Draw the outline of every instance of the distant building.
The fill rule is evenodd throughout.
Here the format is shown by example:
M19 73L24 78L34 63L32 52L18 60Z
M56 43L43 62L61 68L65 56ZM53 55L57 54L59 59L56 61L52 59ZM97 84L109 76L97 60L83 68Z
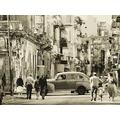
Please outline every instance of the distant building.
M107 24L107 23L103 21L104 22L100 22L97 24L97 28L98 36L109 36L110 34L111 26Z

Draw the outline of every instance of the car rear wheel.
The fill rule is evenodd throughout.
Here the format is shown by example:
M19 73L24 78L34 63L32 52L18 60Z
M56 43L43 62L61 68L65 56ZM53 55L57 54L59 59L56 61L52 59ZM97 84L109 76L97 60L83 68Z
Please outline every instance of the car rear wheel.
M85 87L81 86L80 87L79 86L77 90L78 94L79 95L84 95L86 91Z

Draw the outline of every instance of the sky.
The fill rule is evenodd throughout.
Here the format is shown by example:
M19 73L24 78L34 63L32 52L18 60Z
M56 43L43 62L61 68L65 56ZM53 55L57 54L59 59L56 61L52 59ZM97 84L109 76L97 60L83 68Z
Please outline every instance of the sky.
M105 23L105 21L110 25L111 25L112 15L89 15L90 16L94 17L94 19L95 17L97 21L100 22L104 21ZM81 16L79 17L83 17L81 18L86 19L88 15L79 15Z

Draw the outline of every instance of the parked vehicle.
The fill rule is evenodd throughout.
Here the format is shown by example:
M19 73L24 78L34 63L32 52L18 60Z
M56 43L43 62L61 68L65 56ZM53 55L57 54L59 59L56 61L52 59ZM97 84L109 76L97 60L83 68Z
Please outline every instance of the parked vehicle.
M51 91L62 90L70 90L72 92L76 92L80 95L83 95L90 90L90 88L89 77L85 74L81 72L61 72L63 73L58 73L55 77L54 79L50 79L46 80L48 81L48 93L51 85L54 90Z

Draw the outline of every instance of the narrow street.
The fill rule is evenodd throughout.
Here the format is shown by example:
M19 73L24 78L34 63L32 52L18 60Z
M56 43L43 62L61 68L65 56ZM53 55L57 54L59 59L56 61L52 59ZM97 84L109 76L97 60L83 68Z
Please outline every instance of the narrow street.
M120 112L120 1L106 0L72 0L68 1L62 0L29 0L31 1L23 0L1 0L0 15L0 120L6 119L9 120L82 120L118 120Z
M109 104L115 105L119 105L120 103L120 96L118 96L116 97L114 102L110 101L107 94L106 93L103 97L103 101L101 103L99 96L97 100L98 101L90 101L90 94L82 95L79 96L79 95L69 93L65 93L63 92L59 93L55 92L57 93L50 93L46 96L45 100L42 100L40 96L39 100L36 100L36 98L35 94L32 95L32 99L31 100L27 100L25 94L20 97L17 95L15 95L12 97L8 95L4 98L3 103L3 105L111 105Z
M107 95L105 93L102 103L99 99L94 102L89 100L91 99L90 94L83 95L90 90L96 94L98 86L103 93L103 88L110 90L109 95L112 91L112 98L116 92L116 87L120 87L120 15L65 15L36 15L0 15L0 34L1 32L0 41L0 102L2 102L2 97L4 93L9 93L9 95L6 95L3 100L3 104L7 105L26 104L57 105L71 105L112 104L120 104L120 95L116 97L115 102L110 102ZM48 92L53 92L47 95L45 100L36 100L35 92L44 91L45 93L47 89ZM57 91L58 90L71 90L76 91L83 96L79 96L70 92L55 92L53 91ZM31 99L31 93L33 91L32 100L27 100L26 98ZM20 94L24 93L20 98L16 93Z

